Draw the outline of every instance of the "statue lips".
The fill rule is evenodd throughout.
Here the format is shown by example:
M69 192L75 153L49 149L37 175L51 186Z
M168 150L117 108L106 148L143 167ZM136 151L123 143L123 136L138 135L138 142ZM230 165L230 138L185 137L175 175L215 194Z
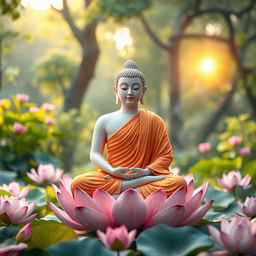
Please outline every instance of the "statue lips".
M128 96L127 98L126 96L127 100L134 100L134 97L132 97Z

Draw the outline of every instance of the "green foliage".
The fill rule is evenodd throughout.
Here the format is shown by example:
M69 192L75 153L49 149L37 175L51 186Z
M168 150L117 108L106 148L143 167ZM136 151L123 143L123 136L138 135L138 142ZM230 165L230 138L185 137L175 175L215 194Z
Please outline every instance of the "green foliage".
M86 17L91 21L105 21L110 17L119 22L122 21L127 18L129 19L133 17L135 17L141 15L143 11L147 10L151 5L152 4L152 0L139 0L141 1L133 0L126 1L124 0L96 0L91 3L91 4L86 14Z
M158 225L143 232L139 236L137 240L137 246L138 250L142 252L148 256L153 256L157 255L162 256L170 255L168 256L177 255L181 256L190 255L195 255L201 251L205 251L213 245L207 235L199 231L193 227L188 226L179 228L175 228L164 225Z
M42 107L37 107L34 103L28 102L21 102L13 95L12 100L6 99L1 99L0 110L0 169L3 169L16 172L21 177L32 167L36 166L41 162L37 162L36 156L38 156L38 151L47 152L51 146L51 140L60 135L58 132L54 123L55 112L48 112ZM15 130L15 126L17 124L23 127L20 131ZM32 109L36 107L36 111ZM49 120L53 122L49 124Z
M98 239L85 239L80 241L76 240L72 240L58 244L52 246L47 249L51 256L60 256L58 255L65 256L71 256L69 255L76 256L85 256L83 255L90 256L100 255L109 256L114 256L117 254L107 249L106 249Z
M197 182L201 183L204 180L211 180L212 185L217 185L216 178L220 178L223 173L226 173L231 170L240 170L243 175L250 174L252 178L256 177L256 162L253 157L256 152L256 122L249 119L249 115L245 114L236 117L229 117L225 119L226 125L224 132L217 135L217 137L219 140L215 152L210 152L206 154L202 154L199 159L194 165L189 168L189 172L194 172L197 176ZM242 137L242 142L237 145L233 145L229 143L229 138L233 136L237 136ZM247 155L242 155L240 152L241 149L246 147L251 150L251 153Z
M54 96L64 96L65 90L70 86L71 80L77 69L77 63L76 59L72 58L63 50L62 51L54 49L51 49L42 57L38 59L34 67L35 71L35 77L34 82L36 86L40 86L40 91L44 94L48 94L54 101Z
M8 184L13 181L14 181L17 175L16 174L16 173L8 171L1 170L0 173L0 185L4 184ZM1 159L0 161L2 161Z
M21 0L0 0L0 10L2 15L7 15L11 17L14 20L18 19L20 16Z
M28 244L29 245L29 249L36 248L43 249L48 247L54 244L60 243L69 240L75 239L78 237L77 236L73 229L63 224L56 221L50 220L44 220L40 219L42 220L36 220L33 222L32 235L31 239Z
M58 116L58 120L57 125L59 131L61 132L62 136L56 139L53 143L53 148L55 148L53 154L63 163L70 155L70 151L76 151L74 162L75 166L80 166L85 165L85 163L89 162L89 154L90 146L91 142L92 132L97 114L95 111L90 111L86 105L83 105L82 109L79 111L76 109L72 109L67 112L60 113ZM74 149L74 145L76 145L76 149Z

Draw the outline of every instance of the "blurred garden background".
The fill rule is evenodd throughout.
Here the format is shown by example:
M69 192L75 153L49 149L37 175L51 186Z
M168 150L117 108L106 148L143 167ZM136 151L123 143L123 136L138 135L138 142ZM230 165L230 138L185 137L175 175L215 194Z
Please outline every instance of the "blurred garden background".
M250 175L252 186L237 183L236 191L231 189L233 194L225 197L217 207L223 207L223 214L231 214L234 209L234 198L243 200L248 196L255 195L256 156L256 0L239 1L231 0L133 0L129 1L111 0L0 0L0 159L0 184L18 180L22 186L30 182L26 173L42 164L52 164L56 168L62 169L71 177L95 169L90 163L89 158L90 145L94 123L100 115L117 110L113 89L115 74L122 69L124 61L132 58L145 75L147 88L143 107L160 115L166 123L174 152L174 161L171 167L181 174L193 173L197 185L209 179L211 185L221 188L216 179L233 170L239 172L244 176ZM50 212L46 205L46 197L42 203L42 194L36 193L30 196L41 202L37 210L43 217ZM52 191L45 192L49 199L56 202ZM216 190L211 190L208 199L215 194Z

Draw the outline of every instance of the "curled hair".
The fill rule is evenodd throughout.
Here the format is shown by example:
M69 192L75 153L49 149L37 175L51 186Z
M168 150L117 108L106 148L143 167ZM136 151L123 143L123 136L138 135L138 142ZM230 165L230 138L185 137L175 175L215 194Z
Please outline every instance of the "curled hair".
M138 69L136 63L132 60L127 60L124 64L124 69L120 71L120 72L116 74L115 79L115 86L119 85L118 84L118 80L122 77L133 78L137 77L141 79L143 87L145 86L145 79L144 74L140 71Z

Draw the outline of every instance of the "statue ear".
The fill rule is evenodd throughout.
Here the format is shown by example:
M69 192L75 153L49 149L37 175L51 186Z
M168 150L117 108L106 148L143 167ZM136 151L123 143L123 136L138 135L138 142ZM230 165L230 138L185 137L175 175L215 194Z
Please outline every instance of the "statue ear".
M119 104L120 102L120 100L117 94L116 95L116 104Z
M144 104L143 98L145 91L146 93L147 87L146 86L143 86L143 93L140 99L140 102L143 106Z

